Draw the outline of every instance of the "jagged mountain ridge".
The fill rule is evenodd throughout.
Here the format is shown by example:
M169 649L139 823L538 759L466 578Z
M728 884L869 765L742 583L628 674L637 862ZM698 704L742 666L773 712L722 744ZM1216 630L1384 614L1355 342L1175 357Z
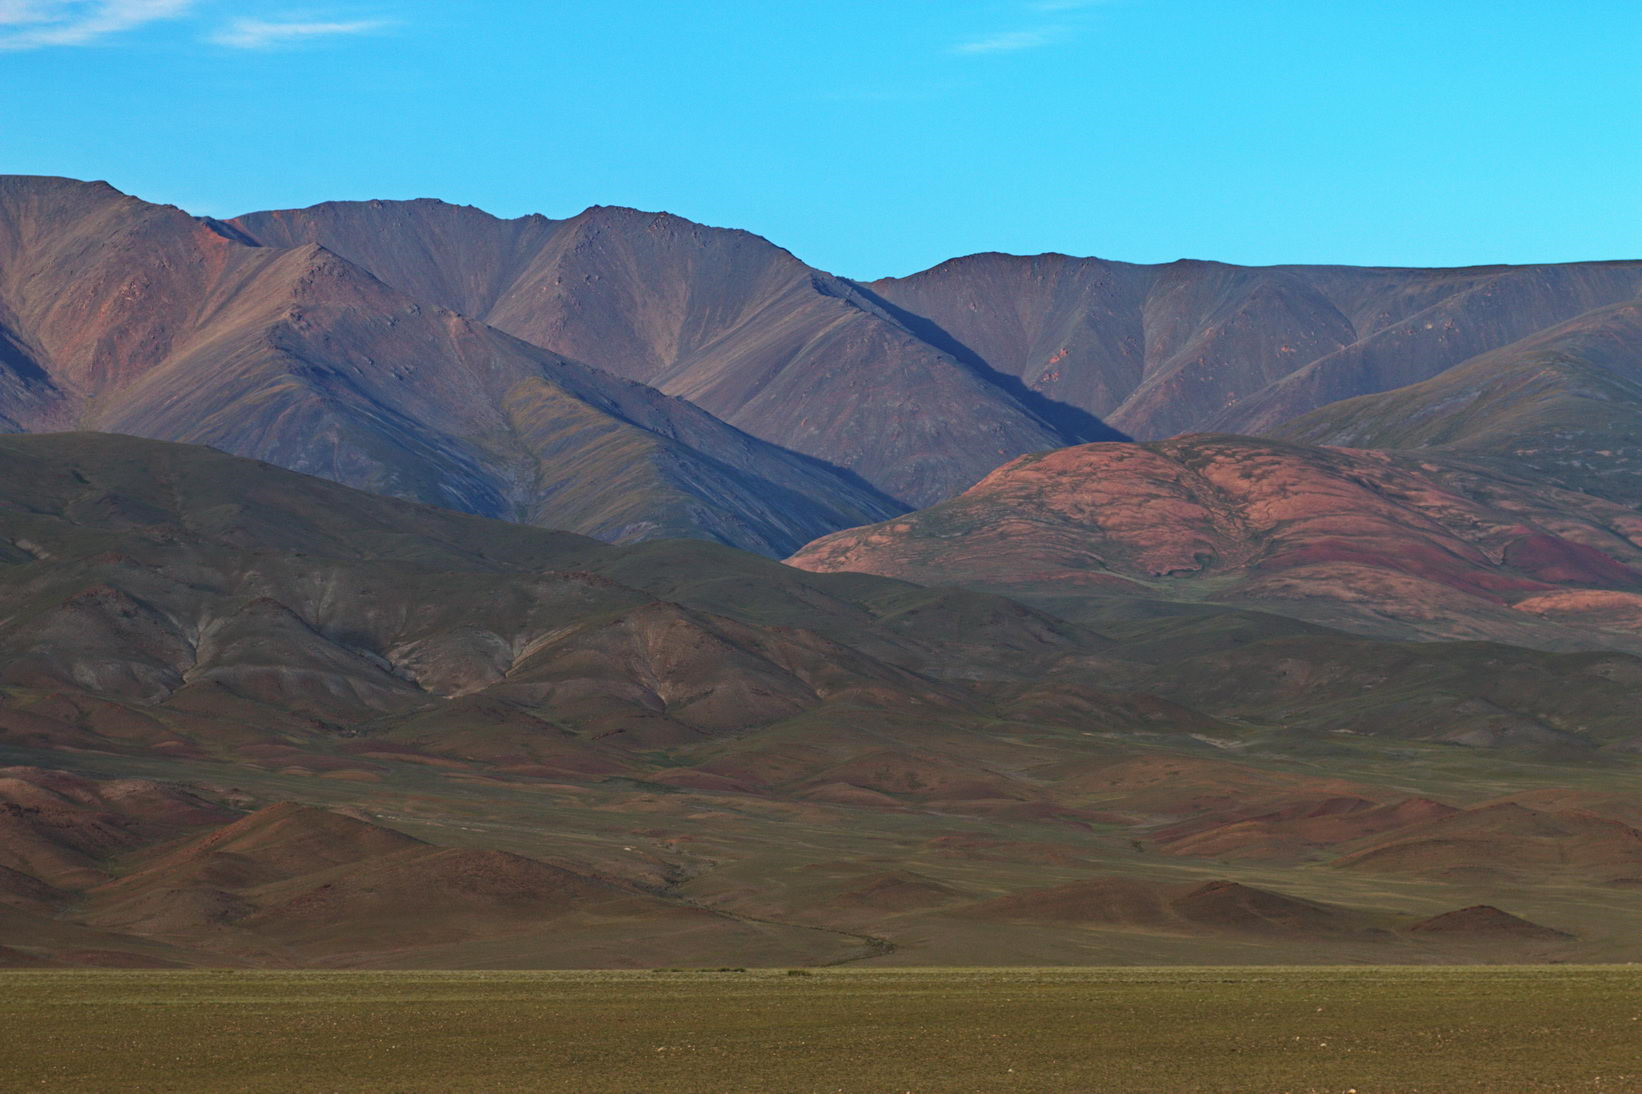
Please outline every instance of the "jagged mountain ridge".
M563 222L532 216L506 222L470 208L420 201L335 203L236 218L236 229L284 246L317 242L350 256L389 282L441 301L528 340L691 399L762 438L847 466L914 507L952 495L978 479L1001 454L1091 440L1160 438L1189 430L1262 434L1335 401L1412 385L1506 346L1635 300L1642 289L1642 262L1609 262L1440 269L1285 266L1257 268L1194 260L1150 266L1060 255L978 255L954 259L922 273L861 284L806 267L787 252L747 232L703 227L673 216L597 206Z
M562 222L537 216L503 221L475 209L425 201L340 203L237 217L233 227L258 240L288 247L315 242L354 260L389 283L483 320L508 333L696 403L724 420L768 441L844 466L908 505L929 504L965 487L1002 461L1026 451L1121 436L1091 418L1060 422L982 363L958 358L920 338L897 314L860 285L806 266L789 253L748 232L704 227L674 216L598 206Z
M596 207L564 221L535 216L510 221L434 201L337 203L216 222L129 198L104 185L14 176L0 186L0 424L19 430L94 428L209 444L374 490L623 541L689 534L781 556L815 536L946 499L1019 454L1121 435L1101 420L1143 437L1199 428L1281 432L1289 420L1335 402L1420 383L1501 348L1593 322L1636 299L1638 263L1430 270L1281 267L1250 269L1196 261L1149 267L1061 256L970 256L913 276L863 285L813 269L758 236L632 210ZM1619 360L1633 354L1634 330L1610 330Z
M894 512L899 506L846 472L761 442L692 405L559 356L438 306L406 296L315 244L286 249L251 245L227 227L122 195L110 187L62 179L0 179L0 321L5 331L0 411L16 430L88 428L211 445L373 490L485 515L578 530L617 542L686 534L774 553L827 529Z

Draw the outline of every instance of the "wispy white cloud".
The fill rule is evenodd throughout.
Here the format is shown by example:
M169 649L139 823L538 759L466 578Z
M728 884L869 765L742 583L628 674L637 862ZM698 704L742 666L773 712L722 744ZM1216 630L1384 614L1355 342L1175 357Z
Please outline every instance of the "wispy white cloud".
M1047 27L996 33L965 41L952 48L958 54L972 55L1017 52L1050 45L1065 38L1065 28Z
M327 21L276 21L242 17L230 23L211 35L209 40L216 44L239 49L261 49L293 45L325 38L366 34L382 30L390 24L384 20Z
M1088 9L1113 3L1119 0L1017 0L1016 9L1020 17L1018 27L961 41L951 48L951 52L961 55L979 55L1021 52L1053 45L1069 40L1091 21Z
M58 46L84 45L154 22L184 16L195 6L195 0L0 0L0 50L22 50Z

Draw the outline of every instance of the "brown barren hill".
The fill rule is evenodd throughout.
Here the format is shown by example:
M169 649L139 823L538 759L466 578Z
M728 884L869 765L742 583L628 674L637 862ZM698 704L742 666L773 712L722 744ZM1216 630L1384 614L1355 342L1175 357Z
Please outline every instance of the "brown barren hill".
M29 804L0 800L0 866L51 884L75 887L101 879L103 862L116 854L142 845L142 835L121 817L67 803Z
M77 964L113 967L173 967L197 965L512 967L628 967L709 954L715 962L747 954L825 961L848 955L861 944L842 932L750 920L656 895L597 872L494 849L437 847L367 820L359 809L337 811L290 802L275 803L227 823L196 823L193 836L168 840L137 824L145 804L132 798L130 780L93 780L30 767L33 779L133 803L138 815L104 814L108 825L131 825L138 846L115 850L57 888L21 871L0 867L0 964L19 966Z
M824 537L790 558L790 565L821 572L858 571L927 582L956 581L1023 595L1130 595L1248 605L1371 632L1430 637L1579 641L1577 629L1588 626L1600 642L1637 643L1634 630L1568 606L1552 623L1539 598L1572 591L1630 597L1642 589L1642 518L1625 506L1490 470L1370 451L1313 447L1209 434L1148 444L1096 444L1023 457L1001 468L958 498L905 517Z
M897 914L920 911L951 904L963 899L966 894L961 890L914 871L899 870L872 876L830 898L828 906L848 911Z
M0 904L32 910L47 910L65 897L66 893L51 886L31 875L5 866L0 866Z
M503 851L420 848L376 857L345 868L313 871L294 881L260 890L253 896L260 906L237 922L243 930L315 953L374 953L565 928L564 917L637 921L696 913L563 869Z
M1298 800L1269 811L1237 813L1229 817L1223 812L1195 818L1154 832L1149 842L1168 854L1196 858L1286 861L1304 860L1327 848L1349 843L1456 813L1457 809L1429 799L1414 798L1383 804L1355 797Z
M1337 867L1355 871L1483 881L1542 881L1558 876L1599 883L1642 878L1642 833L1623 822L1583 810L1539 811L1508 801L1469 809L1392 832L1389 838L1336 860Z
M646 931L721 934L722 918L593 876L499 850L436 847L381 825L311 805L276 803L175 848L160 847L127 860L135 869L80 895L72 912L80 924L138 938L247 959L354 964L376 961L417 960L416 955L463 945L492 946L519 935L532 937L524 950L557 963L574 963L577 947L591 941L633 937L641 947Z
M964 914L990 919L1195 934L1211 933L1245 933L1321 934L1362 928L1362 918L1347 909L1301 899L1223 879L1202 883L1172 884L1124 878L1102 878L1050 888L1019 892L968 907Z
M1453 940L1495 941L1509 939L1540 941L1558 941L1573 938L1568 933L1536 924L1489 905L1477 905L1440 914L1408 927L1410 933L1443 937Z
M1104 642L1098 635L988 593L925 590L892 581L810 574L716 545L685 541L617 548L572 535L496 522L385 498L200 448L99 433L0 437L0 496L17 579L0 589L11 623L0 636L0 729L9 743L215 756L264 768L371 776L377 765L407 754L614 773L633 766L616 752L751 730L820 710L954 712L984 703L976 679L1018 679ZM369 721L369 735L350 734L341 748L307 746Z
M144 862L141 868L102 888L105 901L155 890L180 891L201 885L227 890L243 890L337 866L357 863L425 845L406 834L325 809L283 801L269 806Z

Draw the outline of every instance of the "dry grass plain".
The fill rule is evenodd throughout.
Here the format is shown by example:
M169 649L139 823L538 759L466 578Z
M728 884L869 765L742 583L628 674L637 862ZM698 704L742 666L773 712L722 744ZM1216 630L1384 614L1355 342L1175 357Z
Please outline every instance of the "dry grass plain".
M1472 968L876 969L720 972L12 972L0 977L0 1088L7 1090L484 1091L643 1092L1131 1092L1148 1091L1521 1092L1642 1090L1642 972L1629 966Z

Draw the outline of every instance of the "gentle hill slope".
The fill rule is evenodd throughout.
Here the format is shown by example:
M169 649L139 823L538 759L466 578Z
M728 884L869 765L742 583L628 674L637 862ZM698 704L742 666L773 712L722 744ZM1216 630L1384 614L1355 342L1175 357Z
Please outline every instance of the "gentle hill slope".
M953 581L1018 593L1120 595L1256 607L1372 634L1501 640L1559 648L1636 648L1642 600L1642 520L1633 509L1479 465L1212 435L1141 445L1093 445L1021 458L953 501L890 522L826 536L792 558L791 564L820 572L861 571L925 582Z
M1303 442L1371 448L1435 449L1495 460L1526 474L1634 505L1642 494L1642 392L1642 304L1633 298L1580 316L1479 357L1418 384L1334 403L1281 426L1276 435Z

